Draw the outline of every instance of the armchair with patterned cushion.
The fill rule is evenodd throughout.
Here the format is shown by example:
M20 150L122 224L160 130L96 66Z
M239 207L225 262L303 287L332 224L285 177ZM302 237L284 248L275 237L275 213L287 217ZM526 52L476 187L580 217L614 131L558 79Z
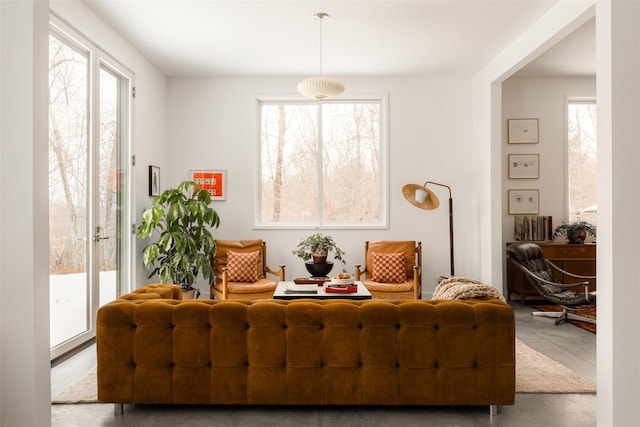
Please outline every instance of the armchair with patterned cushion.
M285 280L285 265L279 265L279 270L275 271L269 268L266 263L266 242L256 238L256 240L216 240L217 251L211 260L215 273L215 279L210 285L210 292L211 298L216 297L221 300L232 299L238 299L251 300L267 298L272 298L278 282ZM267 273L277 277L276 281L267 277Z
M422 257L421 242L411 241L366 241L365 246L365 268L361 270L361 265L356 263L355 280L362 281L374 298L383 299L421 299L421 261Z

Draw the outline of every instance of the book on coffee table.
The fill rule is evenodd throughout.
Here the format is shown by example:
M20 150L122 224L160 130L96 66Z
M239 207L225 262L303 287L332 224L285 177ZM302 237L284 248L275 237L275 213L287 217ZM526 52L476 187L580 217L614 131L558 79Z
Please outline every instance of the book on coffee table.
M328 281L332 280L331 279L327 277L306 277L304 278L296 278L294 279L294 283L299 284L312 284L321 285Z
M318 285L314 283L315 284L304 284L288 283L284 292L288 294L291 293L302 293L317 294L318 290Z
M349 285L325 285L324 290L325 292L330 293L354 293L358 291L358 289L357 285L353 284Z

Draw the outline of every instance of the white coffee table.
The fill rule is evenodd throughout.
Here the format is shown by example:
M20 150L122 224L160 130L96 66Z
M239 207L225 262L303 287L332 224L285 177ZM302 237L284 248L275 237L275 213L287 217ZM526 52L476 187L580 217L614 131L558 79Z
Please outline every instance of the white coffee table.
M279 282L273 296L274 299L288 300L308 298L311 299L346 299L359 300L372 299L372 295L364 285L360 282L356 281L357 288L357 292L349 293L327 293L322 285L317 286L317 293L311 293L303 292L299 293L295 292L286 292L289 285L293 285L294 281L286 281L284 282Z

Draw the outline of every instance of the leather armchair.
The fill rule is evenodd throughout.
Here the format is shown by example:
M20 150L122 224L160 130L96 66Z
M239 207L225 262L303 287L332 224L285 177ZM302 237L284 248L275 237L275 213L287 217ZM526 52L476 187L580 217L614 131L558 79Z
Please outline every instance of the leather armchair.
M210 293L212 300L215 296L219 300L236 299L250 300L268 298L272 298L278 282L285 280L285 265L279 265L279 270L273 270L266 265L266 242L256 238L256 240L216 240L217 254L210 258L215 272L215 277L210 286ZM233 281L229 274L228 261L228 251L240 253L247 253L259 251L257 266L257 280L252 282L241 282ZM267 274L275 276L277 280L268 279Z
M365 244L365 265L363 270L360 264L356 264L355 280L362 281L363 283L371 293L373 298L382 299L421 299L421 263L422 255L421 242L411 241L367 241ZM373 276L374 266L373 253L389 254L400 253L404 253L406 281L393 283L387 283L375 281Z

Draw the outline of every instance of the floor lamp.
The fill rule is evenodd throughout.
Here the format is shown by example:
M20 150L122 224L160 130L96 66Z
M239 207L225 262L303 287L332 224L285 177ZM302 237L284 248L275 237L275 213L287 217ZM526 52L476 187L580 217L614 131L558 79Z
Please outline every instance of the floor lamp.
M432 210L438 208L440 204L439 200L435 194L428 187L429 184L447 188L449 192L449 223L450 245L450 268L451 276L454 277L454 248L453 225L453 203L451 189L449 186L434 182L428 181L423 184L425 185L409 184L405 185L402 190L404 196L407 201L418 208L426 210Z

